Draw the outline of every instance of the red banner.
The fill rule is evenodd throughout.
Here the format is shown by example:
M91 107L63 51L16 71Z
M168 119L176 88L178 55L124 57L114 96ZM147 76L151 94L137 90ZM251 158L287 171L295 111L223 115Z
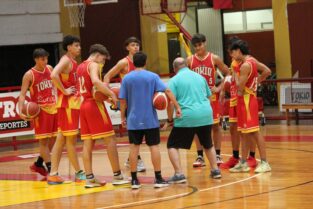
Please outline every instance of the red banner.
M213 0L213 8L216 9L228 9L233 8L233 4L232 0Z

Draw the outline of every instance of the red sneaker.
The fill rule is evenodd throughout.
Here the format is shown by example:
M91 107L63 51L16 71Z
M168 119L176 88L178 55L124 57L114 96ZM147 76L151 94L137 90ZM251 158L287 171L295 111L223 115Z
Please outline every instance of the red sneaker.
M235 166L239 161L240 160L236 158L232 156L233 157L230 157L228 161L224 163L223 162L220 166L221 169L229 169Z
M255 168L257 166L257 162L256 159L250 156L247 158L247 163L250 168Z
M38 173L43 176L47 176L48 174L47 170L43 167L41 167L37 166L35 163L31 165L30 168L31 171L34 172Z

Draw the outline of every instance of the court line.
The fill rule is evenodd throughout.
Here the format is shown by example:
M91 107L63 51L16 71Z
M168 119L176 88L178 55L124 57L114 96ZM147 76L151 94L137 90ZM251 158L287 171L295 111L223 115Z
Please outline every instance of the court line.
M151 203L163 201L170 200L186 196L188 196L198 191L198 189L197 188L192 186L187 186L193 189L192 190L191 192L186 192L181 194L175 195L160 198L148 199L150 200L145 200L134 202L122 204L110 206L108 206L97 208L95 209L103 209L116 208L120 208L132 206L140 205L140 206Z

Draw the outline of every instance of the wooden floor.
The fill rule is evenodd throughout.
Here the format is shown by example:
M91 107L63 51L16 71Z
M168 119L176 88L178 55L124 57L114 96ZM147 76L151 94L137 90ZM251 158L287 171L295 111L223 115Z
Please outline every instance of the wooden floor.
M227 171L222 170L222 180L213 180L209 178L209 167L197 169L192 168L192 163L196 157L194 145L190 151L181 151L182 164L189 184L172 185L163 189L153 189L152 184L154 175L150 160L149 150L144 144L141 148L141 154L147 168L146 173L138 174L143 186L139 191L132 191L129 186L115 187L110 184L112 172L108 161L106 152L100 140L94 154L94 166L95 174L109 183L105 187L92 189L85 189L82 184L69 184L54 186L48 186L44 180L39 176L30 172L28 167L35 159L33 155L38 151L35 145L15 151L0 151L0 205L4 208L91 208L171 208L230 208L234 209L251 208L266 209L294 208L309 209L313 208L313 130L312 125L289 126L283 125L267 125L261 129L267 141L267 148L268 158L273 170L272 173L260 174L249 173L243 174L232 174ZM162 161L162 172L164 177L170 177L173 173L173 169L168 158L165 139L161 143ZM129 176L129 172L123 164L128 154L128 146L124 142L128 139L125 137L120 140L119 150L121 166L125 175ZM73 172L70 166L65 153L64 153L60 168L60 174L71 179ZM223 159L227 160L231 153L231 149L228 131L225 131L222 147ZM166 139L168 132L162 133L162 138ZM81 151L79 155L81 161Z

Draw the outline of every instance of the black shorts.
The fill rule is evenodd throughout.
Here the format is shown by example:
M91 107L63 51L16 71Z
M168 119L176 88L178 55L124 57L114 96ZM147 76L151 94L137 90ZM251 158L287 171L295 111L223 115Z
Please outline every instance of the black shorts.
M201 145L206 149L210 149L213 145L211 135L211 125L205 125L207 126L191 127L173 127L173 128L169 136L169 138L167 144L167 148L173 148L190 149L195 133L198 137Z
M146 144L149 146L157 145L160 144L160 133L159 128L153 128L153 129L135 130L128 130L129 142L131 144L139 145L142 144L143 138L144 136L145 138Z

